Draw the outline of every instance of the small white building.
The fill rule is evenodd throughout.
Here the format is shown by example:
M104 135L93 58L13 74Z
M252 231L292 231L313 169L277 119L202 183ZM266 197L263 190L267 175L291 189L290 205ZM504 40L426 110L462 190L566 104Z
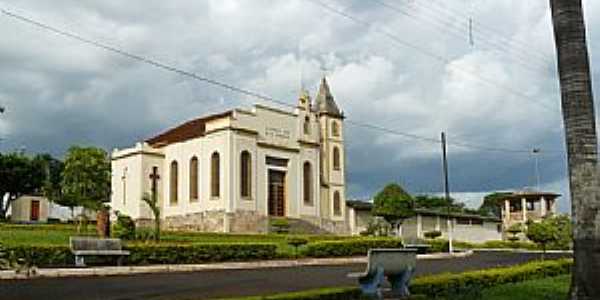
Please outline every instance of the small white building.
M318 228L332 233L348 233L348 227L345 221L345 160L343 123L344 117L334 100L326 80L323 78L314 104L306 92L302 91L296 109L289 111L257 104L250 109L235 109L189 121L155 136L128 149L115 149L112 153L112 189L111 208L128 215L141 222L153 218L150 209L141 199L144 194L156 194L158 199L165 228L220 232L266 232L270 217L284 217L305 221Z
M24 195L13 201L10 206L10 210L11 222L20 223L44 223L48 221L50 210L50 201L46 198L42 196Z
M487 241L502 240L502 222L499 218L486 217L478 215L459 213L452 213L448 214L442 211L422 209L415 209L416 215L408 219L404 220L402 224L401 235L404 240L412 243L421 240L425 239L425 233L429 231L439 231L443 234L440 238L447 239L447 221L449 216L452 222L453 234L453 239L455 240L473 243L483 243ZM347 201L347 213L349 226L353 235L357 235L366 230L368 223L373 217L371 212L372 206L372 202L360 201Z

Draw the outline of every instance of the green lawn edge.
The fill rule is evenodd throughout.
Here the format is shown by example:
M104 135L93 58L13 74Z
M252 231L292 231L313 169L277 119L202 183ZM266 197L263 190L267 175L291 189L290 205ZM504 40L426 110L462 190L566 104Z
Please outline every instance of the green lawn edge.
M473 289L477 289L481 291L512 284L519 284L530 281L542 280L559 276L569 274L573 262L571 258L545 261L536 261L509 267L503 267L459 273L446 273L426 276L415 278L410 285L410 289L415 295L407 299L464 299L454 297ZM357 286L349 287L334 287L314 289L303 291L271 295L225 298L219 298L214 300L320 300L363 299L360 290Z

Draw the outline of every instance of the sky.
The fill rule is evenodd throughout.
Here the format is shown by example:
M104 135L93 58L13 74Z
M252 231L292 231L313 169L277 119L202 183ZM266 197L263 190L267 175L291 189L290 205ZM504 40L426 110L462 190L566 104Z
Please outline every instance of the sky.
M538 186L533 148L542 149L538 157L540 188L562 194L558 210L569 211L568 185L556 63L548 1L493 0L336 0L244 1L240 0L156 1L13 0L0 2L2 9L92 40L295 105L302 85L315 97L321 76L326 76L338 106L345 112L348 199L369 199L388 182L398 182L412 194L442 193L441 148L437 140L443 130L447 135L451 195L475 208L486 193ZM186 120L235 107L247 107L263 101L152 66L51 32L2 14L0 18L0 102L7 109L0 117L0 151L48 152L61 158L71 145L94 145L108 150L127 147ZM600 89L600 2L584 1L594 90ZM367 129L364 124L386 128L382 130ZM423 138L415 139L401 134L405 133Z

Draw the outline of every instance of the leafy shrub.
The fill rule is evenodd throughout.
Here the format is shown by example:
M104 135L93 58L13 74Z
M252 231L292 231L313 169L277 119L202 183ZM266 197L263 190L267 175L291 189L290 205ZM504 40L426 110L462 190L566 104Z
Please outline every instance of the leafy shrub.
M400 240L391 238L365 238L361 239L346 240L334 241L324 241L311 243L306 246L303 251L304 255L311 257L336 257L347 256L366 255L369 249L374 248L402 248L403 244Z
M73 262L73 257L71 254L69 247L65 246L37 245L35 246L11 246L6 248L6 251L17 257L31 266L46 267L65 266Z
M249 244L183 244L179 245L175 244L137 244L127 245L125 248L131 252L127 262L132 265L155 264L189 264L211 262L268 259L276 258L276 244ZM7 247L5 251L14 253L15 256L21 258L29 264L42 267L54 267L72 265L75 261L68 246L51 246L47 245L45 246L17 246Z
M424 233L424 237L428 239L435 239L441 236L442 235L441 231L435 230L433 231L428 231Z
M273 219L269 221L271 227L275 233L285 233L289 232L290 225L287 219L283 218L276 218L278 219Z
M287 244L293 247L294 247L294 257L297 258L298 254L298 249L299 247L307 244L308 242L308 240L304 238L291 236L286 239Z
M131 264L137 265L150 264L193 264L211 262L231 261L254 260L262 260L276 258L276 244L245 243L243 244L155 244L154 245L140 244L129 245L125 248L130 250L131 254L127 261Z
M552 261L534 262L516 266L491 269L461 273L435 275L420 277L413 280L410 289L413 294L405 300L446 299L481 299L481 290L495 286L532 280L560 275L569 273L573 260L567 259ZM344 299L351 300L367 299L362 296L359 287L341 287L339 288L327 288L268 296L238 298L237 300L339 300Z
M391 231L391 225L381 217L371 217L367 223L367 227L366 227L365 231L361 232L361 235L366 236L388 236Z
M135 223L131 217L122 213L116 212L117 218L112 230L114 237L126 240L132 240L136 238L136 227Z
M572 262L571 258L553 261L537 262L528 263L521 265L510 267L490 269L453 274L442 274L416 278L411 284L410 289L412 293L427 295L432 298L439 297L444 297L461 294L469 294L472 290L488 288L494 286L560 275L570 273Z

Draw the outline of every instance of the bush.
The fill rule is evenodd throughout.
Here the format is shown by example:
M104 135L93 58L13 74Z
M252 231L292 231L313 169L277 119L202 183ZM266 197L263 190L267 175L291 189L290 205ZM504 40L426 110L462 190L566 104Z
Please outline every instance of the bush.
M267 259L272 259L276 257L276 244L248 244L184 244L180 245L172 244L138 244L128 245L124 248L132 252L127 260L130 265L159 264L193 264L210 262L233 261ZM68 246L48 246L20 246L6 247L5 251L12 251L16 257L22 258L31 265L41 267L55 267L73 265L74 259Z
M345 240L335 241L326 241L310 243L304 248L303 255L311 257L338 257L347 256L366 255L369 249L374 248L402 248L403 244L400 240L391 238L364 238L362 239Z
M537 262L528 263L521 265L510 267L484 270L453 274L443 274L417 278L413 282L410 287L412 293L427 295L432 298L439 297L444 297L461 294L468 294L475 290L480 290L494 286L560 275L570 273L572 262L571 258L553 261Z
M272 259L277 256L275 244L247 243L242 244L182 244L178 245L174 244L142 244L128 245L126 249L132 251L128 259L129 264L139 265L150 264L194 264L212 262L255 260L261 260Z
M428 231L424 233L424 237L428 239L435 239L441 236L442 235L441 231L433 230L435 231Z
M132 240L136 238L136 227L135 223L131 217L127 215L123 214L117 212L117 219L115 223L112 228L113 236L125 240Z
M460 273L435 275L420 277L413 280L410 289L413 295L406 300L444 299L480 299L482 289L501 285L551 277L569 273L572 265L572 260L567 259L553 261L535 262L515 266ZM365 299L361 294L360 289L356 287L341 287L339 288L327 288L268 296L263 296L236 298L238 300L312 300ZM469 298L469 296L475 296L475 298Z
M277 233L285 233L289 232L290 225L287 219L283 218L276 218L278 219L274 219L270 220L270 226L276 234Z

